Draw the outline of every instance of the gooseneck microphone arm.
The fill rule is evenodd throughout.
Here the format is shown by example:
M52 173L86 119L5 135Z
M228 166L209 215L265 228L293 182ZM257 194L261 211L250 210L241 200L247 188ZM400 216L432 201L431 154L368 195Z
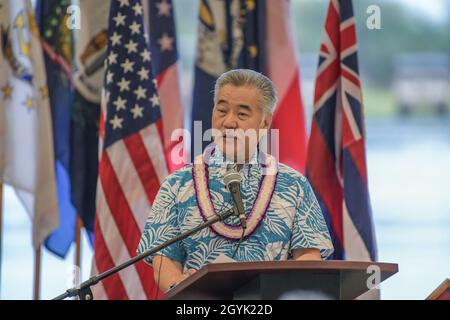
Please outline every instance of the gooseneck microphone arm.
M230 185L229 188L230 191L237 210L238 211L238 215L241 225L243 229L246 229L246 222L245 211L241 197L240 192L240 186L237 184L233 184L235 185Z
M242 179L239 173L233 170L227 172L224 177L224 181L227 187L231 194L241 225L244 230L246 229L246 222L245 211L243 203L240 192L240 184Z
M91 289L92 286L112 275L134 264L159 251L171 245L172 244L182 240L193 234L214 224L236 214L234 210L229 210L224 213L218 214L212 218L196 227L183 233L176 237L167 241L152 249L144 252L137 256L123 263L100 274L93 276L78 286L67 290L66 292L54 298L53 300L62 300L71 297L78 296L82 300L93 300L93 295Z

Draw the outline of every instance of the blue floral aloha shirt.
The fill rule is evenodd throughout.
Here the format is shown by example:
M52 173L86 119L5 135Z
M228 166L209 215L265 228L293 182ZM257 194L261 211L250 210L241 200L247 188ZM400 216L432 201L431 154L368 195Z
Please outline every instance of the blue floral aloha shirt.
M322 259L329 257L334 251L327 226L317 200L307 179L292 168L279 163L277 181L270 205L262 221L253 234L242 241L233 259L237 261L260 261L292 259L292 250L300 248L315 248L320 250ZM156 246L204 222L197 205L192 172L193 165L189 164L169 176L161 186L148 217L138 248L139 254ZM224 255L231 258L239 241L226 239L214 233L210 228L206 228L180 242L172 245L156 254L165 256L182 264L184 271L191 268L196 270ZM212 201L216 212L224 212L233 208L232 198L223 181L223 177L233 164L225 159L220 149L216 147L209 161L209 185ZM250 162L244 164L240 172L242 178L241 187L241 194L247 216L249 214L257 196L262 175L262 168L255 153ZM228 225L239 226L239 219L233 215L225 221ZM153 256L149 256L145 261L151 265Z

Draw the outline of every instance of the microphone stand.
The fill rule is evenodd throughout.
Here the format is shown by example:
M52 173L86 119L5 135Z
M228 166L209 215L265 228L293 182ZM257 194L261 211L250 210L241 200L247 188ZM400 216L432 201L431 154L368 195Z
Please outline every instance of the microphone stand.
M135 257L98 275L93 276L76 287L69 289L64 293L54 298L53 300L63 300L70 297L78 296L80 300L93 300L94 298L91 290L91 286L95 285L99 282L112 275L130 266L163 249L171 245L172 244L184 239L191 235L220 221L223 221L229 217L236 214L234 210L229 210L224 213L218 214L216 216L194 228L185 232L174 238L169 240L150 250L146 251Z

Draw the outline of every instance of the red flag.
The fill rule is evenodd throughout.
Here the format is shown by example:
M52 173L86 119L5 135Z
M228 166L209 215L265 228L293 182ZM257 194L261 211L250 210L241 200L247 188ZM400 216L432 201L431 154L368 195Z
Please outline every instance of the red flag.
M300 90L300 77L299 68L296 57L295 42L292 33L292 22L290 12L290 1L286 0L280 1L267 1L267 69L269 78L273 81L278 93L279 102L275 111L272 126L273 129L279 129L279 161L289 166L304 174L305 169L307 142L305 120L304 112Z

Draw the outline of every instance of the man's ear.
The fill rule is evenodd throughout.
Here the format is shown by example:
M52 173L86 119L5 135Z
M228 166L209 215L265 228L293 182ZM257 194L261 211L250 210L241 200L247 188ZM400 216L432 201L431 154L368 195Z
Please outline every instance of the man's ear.
M263 121L263 129L269 129L271 125L273 117L274 116L270 113L268 113L265 117Z

